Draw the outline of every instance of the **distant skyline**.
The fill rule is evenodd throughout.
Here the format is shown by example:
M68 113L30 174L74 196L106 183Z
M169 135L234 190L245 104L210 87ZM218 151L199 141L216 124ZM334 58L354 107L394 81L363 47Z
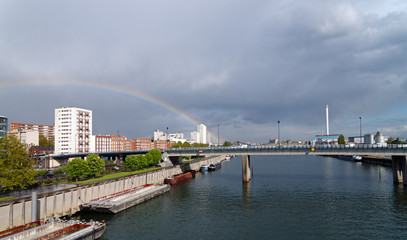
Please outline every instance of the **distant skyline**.
M121 134L129 138L151 137L156 129L187 133L195 131L197 123L204 123L211 132L212 142L216 142L219 123L221 141L246 141L263 143L277 137L279 120L282 140L310 140L314 135L325 134L325 105L329 105L330 133L343 134L347 137L359 135L360 117L364 134L380 131L386 136L407 137L407 2L399 0L379 1L356 0L332 1L300 0L288 1L278 0L249 2L245 1L161 1L149 2L134 0L115 2L102 0L78 1L59 1L43 0L28 2L2 0L0 6L0 114L8 117L10 122L53 124L54 108L77 107L93 110L93 134Z

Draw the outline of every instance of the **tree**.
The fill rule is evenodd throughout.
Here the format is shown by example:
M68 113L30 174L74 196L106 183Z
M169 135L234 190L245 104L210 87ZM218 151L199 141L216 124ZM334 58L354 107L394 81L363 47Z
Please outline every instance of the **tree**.
M177 148L181 147L182 143L179 141L180 142L173 143L171 146L171 148Z
M186 142L182 143L182 148L187 148L191 147L191 144L189 142L185 141Z
M223 145L223 146L228 147L226 146L231 146L231 142L227 141L225 141Z
M33 167L35 162L28 158L28 152L25 145L21 144L19 140L13 135L8 134L0 138L0 186L3 191L16 189L24 189L38 182L33 178L37 175Z
M146 161L148 164L149 165L155 165L155 163L153 155L149 152L145 154Z
M155 165L159 163L161 161L162 155L161 151L157 149L152 149L148 152L153 156L153 160L151 165Z
M341 134L338 139L338 144L346 144L345 138L344 135Z
M50 142L45 136L41 135L39 135L39 146L45 146L49 147L50 146L54 146L53 138Z
M86 176L89 171L89 168L87 163L84 159L80 158L74 158L72 161L67 164L67 172L69 177L71 177L77 181L80 178L78 177Z
M125 157L125 160L124 165L127 167L125 168L132 169L136 169L136 156L134 155L129 155Z
M143 155L137 155L136 158L136 169L141 169L146 167L150 164L147 162L147 158Z
M389 137L387 141L388 144L392 144L393 140L394 141L396 140L392 137Z
M397 139L392 141L391 144L402 144L403 143L398 137Z
M86 160L88 166L89 172L88 171L88 176L95 176L99 174L100 174L101 171L105 169L105 163L103 159L98 156L100 155L94 154L89 154L91 155L87 155Z

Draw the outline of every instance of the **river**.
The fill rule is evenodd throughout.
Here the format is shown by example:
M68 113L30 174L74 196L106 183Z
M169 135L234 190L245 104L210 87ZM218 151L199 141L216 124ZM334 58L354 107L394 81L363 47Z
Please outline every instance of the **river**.
M351 162L328 157L310 156L252 156L253 178L251 182L246 184L242 183L241 157L236 157L223 163L222 168L214 172L199 174L195 178L174 186L168 193L115 215L80 213L75 216L88 220L106 220L107 228L101 239L370 239L404 239L407 235L407 187L393 185L391 169L377 166Z

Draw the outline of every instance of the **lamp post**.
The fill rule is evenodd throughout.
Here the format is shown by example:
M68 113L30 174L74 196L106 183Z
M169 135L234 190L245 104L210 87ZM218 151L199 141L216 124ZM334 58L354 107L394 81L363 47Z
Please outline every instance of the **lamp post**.
M219 137L219 124L217 125L218 127L218 148L220 146Z
M278 138L279 148L280 146L280 121L278 121Z
M360 143L362 143L362 119L363 118L359 117L360 121Z

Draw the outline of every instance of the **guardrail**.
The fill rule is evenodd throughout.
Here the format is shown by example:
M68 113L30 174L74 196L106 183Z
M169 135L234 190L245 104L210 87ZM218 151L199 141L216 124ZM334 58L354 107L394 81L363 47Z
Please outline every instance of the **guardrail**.
M306 150L315 149L313 150L326 149L338 150L341 149L351 149L349 150L358 149L386 149L390 150L395 149L407 149L407 144L390 144L386 145L370 144L348 145L334 144L330 145L325 145L285 145L277 146L279 145L273 146L248 146L243 147L239 146L227 147L209 147L199 148L195 147L191 148L170 148L165 152L180 152L203 151L201 152L208 151L243 150L302 150L300 149Z

